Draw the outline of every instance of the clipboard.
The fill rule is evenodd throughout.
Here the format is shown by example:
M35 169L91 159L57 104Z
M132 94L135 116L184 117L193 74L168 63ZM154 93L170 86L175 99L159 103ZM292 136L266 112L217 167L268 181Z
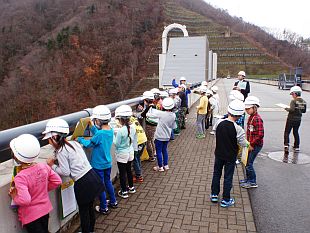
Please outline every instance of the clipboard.
M291 107L285 104L280 103L275 105L277 106L284 109L287 108Z
M72 213L77 210L77 205L75 196L74 191L74 182L71 178L70 180L61 184L60 189L60 213L61 218L63 219L65 218Z
M81 118L77 124L75 129L72 135L71 140L75 140L78 137L91 137L92 135L90 131L88 123L90 118L88 117L86 118Z
M242 147L242 150L241 161L244 165L245 167L247 165L248 155L248 147Z

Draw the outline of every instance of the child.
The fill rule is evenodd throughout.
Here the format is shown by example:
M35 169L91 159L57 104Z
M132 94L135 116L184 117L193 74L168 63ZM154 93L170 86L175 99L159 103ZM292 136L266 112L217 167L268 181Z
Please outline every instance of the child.
M146 147L149 157L149 161L155 161L155 152L154 135L158 121L158 119L156 118L147 117L146 115L150 108L156 108L155 104L153 103L154 99L154 94L150 91L145 91L143 94L142 98L144 99L144 109L141 114L141 118L142 116L145 120L145 131L147 138L147 143Z
M214 94L217 92L213 91L212 90L212 94L209 99L210 105L211 107L210 108L212 112L212 116L210 118L210 122L211 120L210 124L212 127L213 115L214 117L215 125L216 123L219 118L220 117L218 117L220 113L219 112L219 98L218 94ZM213 130L209 133L212 135L216 134L215 133Z
M246 112L250 115L248 119L247 126L247 139L250 144L248 149L249 151L246 168L246 176L245 180L240 180L240 186L243 188L254 188L258 187L256 180L256 174L254 168L254 161L257 155L261 150L263 145L264 131L263 121L257 111L258 107L260 106L259 99L254 96L250 96L245 99L245 108Z
M132 115L132 110L130 106L126 105L122 105L115 110L115 116L119 121L121 127L118 131L114 140L115 148L115 153L118 167L119 171L121 190L119 190L118 195L124 199L129 197L127 193L135 193L136 191L133 185L133 178L131 170L131 164L134 159L134 155L133 142L136 134L135 129L130 123L130 118ZM127 188L126 181L126 177L127 175L128 185L129 185Z
M244 113L244 103L238 100L234 100L229 104L228 109L228 118L224 119L220 119L215 126L216 132L216 140L215 157L213 177L212 181L210 198L212 202L218 202L218 197L220 190L220 181L222 174L223 167L224 167L224 171L223 194L221 203L221 207L228 207L234 205L235 201L234 198L231 198L230 193L232 186L233 176L235 167L235 163L238 151L238 144L245 147L248 143L245 138L245 133L243 129L234 122Z
M173 109L174 114L175 112L176 118L176 128L173 130L172 131L171 139L173 140L174 138L174 136L176 136L180 135L180 130L179 123L178 118L179 120L179 111L181 104L181 100L177 94L178 92L178 88L174 88L169 90L169 97L173 99L174 101L175 107Z
M93 121L89 121L91 131L93 135L91 139L87 140L81 137L76 140L86 148L93 147L91 159L90 163L94 170L98 175L105 186L110 198L109 207L113 208L117 208L118 203L117 203L115 195L113 186L110 178L112 165L112 157L110 152L113 142L114 131L109 125L111 118L111 114L110 109L103 105L99 105L94 108L91 117ZM108 214L108 207L106 197L106 192L102 192L99 198L100 200L100 205L95 207L96 211L103 214Z
M301 97L302 90L299 86L295 86L290 89L290 95L291 95L293 99L290 103L290 107L284 109L289 112L288 113L284 134L284 149L287 154L289 150L289 136L292 129L293 129L294 140L294 144L293 148L295 152L299 152L299 150L300 140L298 131L301 123L302 113L306 113L306 103Z
M44 133L43 131L44 136L43 140L48 139L49 144L55 149L54 154L55 152L54 158L47 159L47 163L57 174L64 176L70 176L74 182L74 191L76 200L78 205L82 232L94 232L95 222L95 214L93 206L94 200L97 196L104 191L104 187L99 176L97 174L92 168L81 145L77 142L73 141L67 141L66 138L69 132L69 127L66 121L59 118L55 118L48 121Z
M197 129L197 133L196 137L197 139L201 139L205 138L205 123L208 106L208 99L206 95L207 89L207 88L203 86L203 87L200 88L200 92L201 96L200 99L199 104L197 107L197 117L196 121Z
M135 177L133 177L133 181L136 182L143 182L143 178L141 168L141 159L140 159L145 147L146 141L147 143L147 138L145 133L142 127L137 120L138 119L132 116L130 119L130 123L134 125L135 127L136 133L136 137L134 140L134 155L133 166L135 173Z
M169 97L170 98L165 98L163 101L163 111L160 111L155 109L151 109L147 114L147 116L151 116L152 117L154 116L159 118L159 121L157 126L156 129L154 137L155 137L155 143L158 161L158 166L153 167L153 170L162 172L169 169L168 162L168 153L167 148L171 135L172 130L177 127L176 126L175 119L176 118L175 113L171 112L174 107L174 101L173 99Z
M37 139L32 135L28 134L24 134L14 139L10 143L10 147L13 153L13 158L21 167L21 171L15 176L13 184L10 189L9 194L16 204L19 206L18 211L19 220L29 233L34 232L48 232L48 226L49 212L53 209L49 197L48 192L58 187L62 182L61 178L48 166L45 164L39 163L35 163L35 159L39 156L40 149L40 145Z

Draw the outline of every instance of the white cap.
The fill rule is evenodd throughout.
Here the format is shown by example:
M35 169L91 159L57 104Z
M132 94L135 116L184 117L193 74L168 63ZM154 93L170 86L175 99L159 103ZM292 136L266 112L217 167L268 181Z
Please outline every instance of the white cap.
M147 99L154 100L154 93L151 91L145 91L142 96L143 99Z
M217 86L213 86L212 88L211 86L211 90L214 92L217 92L218 91L218 87Z
M186 78L184 77L180 77L180 81L186 81Z
M302 89L298 86L293 86L290 90L290 94L295 93L301 93L302 91Z
M234 100L230 102L228 106L228 113L229 113L235 116L240 116L244 114L245 105L242 101L238 100Z
M179 92L178 88L173 88L169 90L169 94L177 94Z
M241 76L246 77L246 73L243 71L239 71L238 76L240 75Z
M45 131L42 132L42 134L46 134L45 135L42 140L48 139L48 138L52 137L52 134L47 134L53 132L65 134L69 134L69 127L68 123L64 120L60 118L55 118L48 121L46 126Z
M115 117L131 117L133 115L132 110L132 108L128 105L123 105L119 106L117 109L116 107L115 113Z
M20 161L24 163L31 163L39 156L40 150L40 146L39 142L36 137L30 134L23 134L13 139L10 143L10 148L11 148L13 152L15 157Z
M237 99L237 100L244 101L244 96L240 91L236 90L232 90L230 93L229 97L230 101Z
M260 102L258 98L254 96L248 96L245 100L244 102L245 106L245 108L250 108L254 106L255 105L258 107L260 107Z
M106 120L110 120L111 118L111 112L109 108L107 106L103 105L100 105L96 106L93 110L91 118L92 119L97 118L95 119Z
M163 108L169 110L173 109L175 105L174 100L172 98L168 97L169 98L165 98L162 103Z

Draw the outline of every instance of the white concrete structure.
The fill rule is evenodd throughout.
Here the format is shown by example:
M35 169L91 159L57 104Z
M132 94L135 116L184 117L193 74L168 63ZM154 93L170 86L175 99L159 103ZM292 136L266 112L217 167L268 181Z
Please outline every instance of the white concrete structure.
M212 59L213 63L212 70L212 80L215 80L217 77L217 53L213 53Z

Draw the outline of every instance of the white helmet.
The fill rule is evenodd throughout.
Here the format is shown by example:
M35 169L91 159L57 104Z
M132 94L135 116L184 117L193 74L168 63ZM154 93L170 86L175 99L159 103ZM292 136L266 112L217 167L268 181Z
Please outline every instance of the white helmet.
M44 140L50 138L58 133L65 134L69 134L69 127L68 123L64 120L60 118L55 118L48 121L46 126L45 131L42 132L42 134L46 134L45 135L42 140Z
M145 91L142 96L143 100L144 99L154 100L154 93L151 91Z
M39 156L40 150L40 146L39 142L36 137L30 134L23 134L13 139L10 143L10 147L13 152L15 157L20 161L24 163L31 163Z
M125 118L129 117L128 118L132 116L133 115L132 108L128 105L123 105L119 106L117 109L116 107L115 113L115 117L118 118L127 117Z
M180 81L186 81L186 78L184 77L180 77Z
M206 92L207 97L208 96L212 96L213 94L213 92L212 91L208 89Z
M241 76L246 77L246 73L243 71L239 71L238 76L240 75Z
M203 93L207 93L208 89L206 86L201 86L199 89L200 92Z
M150 91L154 94L160 94L160 90L157 88L152 88Z
M96 119L105 120L111 120L111 112L109 108L107 106L103 105L98 105L100 106L96 106L93 110L92 114L91 119L95 119L96 117Z
M168 92L164 91L160 91L160 92L159 96L164 98L169 97L169 96Z
M245 100L244 102L245 106L245 108L250 108L254 106L255 105L258 107L260 107L260 102L258 98L254 96L248 96Z
M218 87L217 86L213 86L212 88L211 86L211 90L215 93L218 91Z
M301 93L302 91L302 89L298 86L293 86L290 90L290 94L295 93Z
M204 81L202 81L201 84L201 86L208 86L208 82Z
M163 108L169 110L173 109L175 105L174 100L172 98L168 97L169 98L165 98L162 103Z
M169 94L177 94L179 92L178 88L174 88L169 90Z
M240 91L236 90L232 90L230 93L229 97L230 101L235 100L245 101L244 100L244 96Z
M238 100L234 100L230 102L227 109L229 114L236 116L240 116L244 114L245 105L242 101Z

